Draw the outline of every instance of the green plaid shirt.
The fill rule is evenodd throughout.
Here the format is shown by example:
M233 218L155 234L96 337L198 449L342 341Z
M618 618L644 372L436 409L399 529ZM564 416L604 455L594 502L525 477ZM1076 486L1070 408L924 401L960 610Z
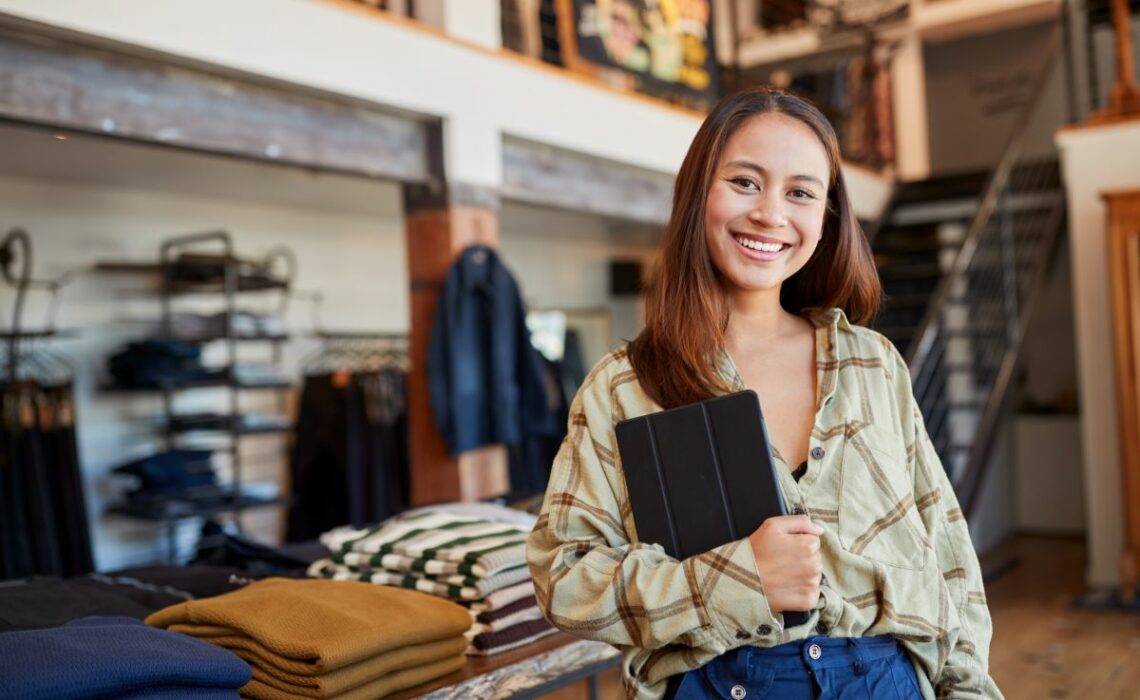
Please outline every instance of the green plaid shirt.
M800 505L821 528L824 584L809 623L784 630L782 616L770 611L747 539L731 542L680 562L668 557L658 545L638 542L615 440L616 422L661 410L641 389L624 348L611 353L591 371L571 407L568 435L556 459L541 514L529 538L527 553L539 604L553 624L576 636L608 642L624 651L623 680L629 698L660 698L669 676L700 667L717 656L742 645L772 646L820 633L836 637L895 636L911 654L925 698L971 697L1002 698L987 670L992 627L980 572L965 520L917 409L904 360L886 339L871 330L851 325L839 309L816 315L817 407L807 473L798 483L786 467L778 470L789 511ZM724 353L718 370L739 390L744 385L730 358Z

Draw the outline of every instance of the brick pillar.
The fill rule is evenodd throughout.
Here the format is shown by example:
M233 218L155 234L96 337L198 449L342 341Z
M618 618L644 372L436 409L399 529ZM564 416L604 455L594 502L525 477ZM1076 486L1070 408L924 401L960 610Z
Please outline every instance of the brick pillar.
M436 428L429 401L426 359L431 325L447 271L462 250L473 243L496 247L498 239L498 196L492 190L475 186L446 183L442 178L430 185L405 185L404 193L406 243L410 284L411 314L408 414L412 505L419 505L452 500L469 501L502 494L509 490L506 447L493 446L460 454L458 459L452 458Z

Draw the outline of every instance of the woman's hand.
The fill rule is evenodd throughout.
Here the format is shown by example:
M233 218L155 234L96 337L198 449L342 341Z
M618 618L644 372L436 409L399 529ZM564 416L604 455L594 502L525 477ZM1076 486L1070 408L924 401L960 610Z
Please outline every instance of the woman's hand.
M822 568L819 539L824 531L804 514L768 518L749 538L759 575L770 609L774 612L797 611L810 611L814 608L819 597Z

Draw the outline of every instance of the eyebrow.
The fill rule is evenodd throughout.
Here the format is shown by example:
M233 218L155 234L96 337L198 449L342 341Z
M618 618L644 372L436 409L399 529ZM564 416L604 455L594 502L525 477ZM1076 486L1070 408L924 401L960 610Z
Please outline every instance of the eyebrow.
M744 160L735 160L726 164L726 167L740 167L751 170L761 175L767 174L766 169L759 165L750 161ZM811 182L816 184L822 189L827 189L823 182L815 176L804 174L793 175L791 180Z

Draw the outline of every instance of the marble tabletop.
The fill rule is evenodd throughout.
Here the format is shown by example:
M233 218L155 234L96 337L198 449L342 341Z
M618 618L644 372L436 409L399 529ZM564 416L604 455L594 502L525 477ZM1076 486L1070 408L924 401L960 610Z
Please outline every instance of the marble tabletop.
M547 649L507 665L484 672L448 686L439 688L417 696L426 700L498 700L514 696L599 664L606 666L618 665L620 654L616 649L604 643L582 640L574 640L562 645Z

